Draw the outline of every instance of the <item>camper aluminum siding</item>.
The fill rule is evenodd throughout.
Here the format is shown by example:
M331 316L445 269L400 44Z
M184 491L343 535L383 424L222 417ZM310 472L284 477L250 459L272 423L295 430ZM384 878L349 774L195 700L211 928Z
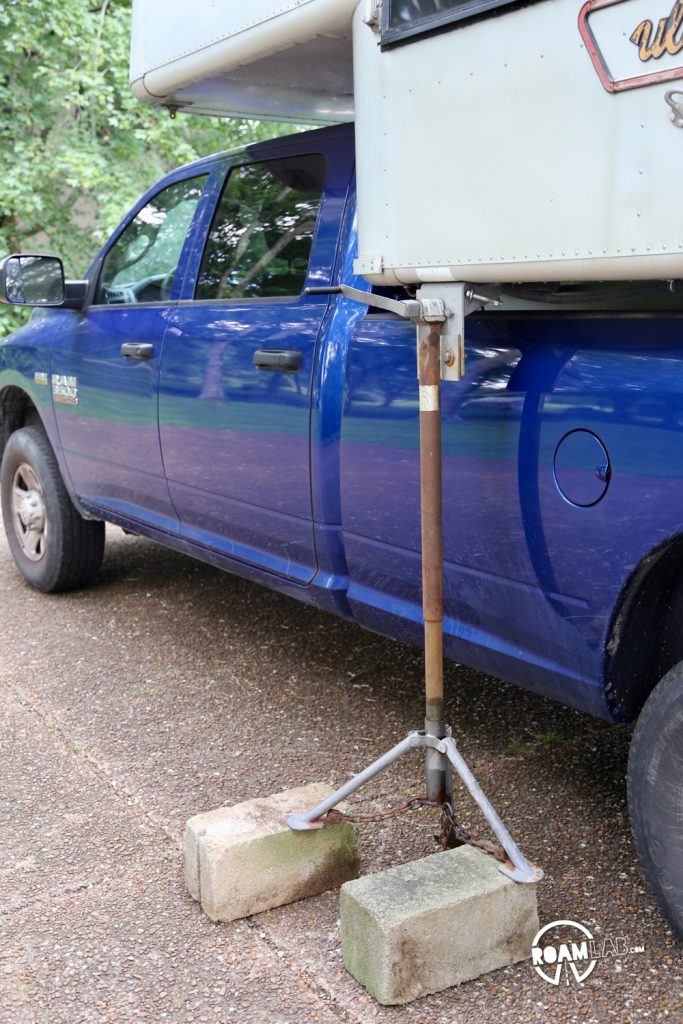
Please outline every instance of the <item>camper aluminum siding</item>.
M359 270L375 283L464 280L484 282L683 277L683 226L678 185L683 137L680 114L683 89L683 10L669 0L603 0L582 6L574 0L548 0L522 7L509 7L387 49L379 45L380 28L370 29L358 10L354 20L354 63L359 207ZM659 18L669 22L669 46L644 48L647 18L657 31Z

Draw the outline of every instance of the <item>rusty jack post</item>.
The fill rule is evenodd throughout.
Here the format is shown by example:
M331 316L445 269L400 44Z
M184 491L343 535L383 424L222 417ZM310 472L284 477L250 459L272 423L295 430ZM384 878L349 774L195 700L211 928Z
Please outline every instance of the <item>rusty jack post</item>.
M484 815L508 857L508 862L498 866L500 871L519 883L534 883L544 876L542 870L527 862L461 756L444 720L443 645L443 545L441 391L441 379L458 380L462 376L464 365L464 318L469 311L495 300L483 295L474 295L464 283L423 286L416 299L401 301L365 292L343 285L336 288L310 288L310 292L339 292L352 300L386 309L416 323L419 391L422 567L426 709L424 732L413 732L315 807L303 814L291 815L286 820L291 829L300 831L324 827L327 812L406 753L421 747L426 751L426 794L428 799L442 804L451 802L451 771L453 767Z
M443 670L443 538L442 483L441 380L441 323L418 323L418 360L420 451L421 521L425 686L426 696L425 733L442 740L445 735ZM426 797L441 804L451 798L446 756L435 749L426 748Z

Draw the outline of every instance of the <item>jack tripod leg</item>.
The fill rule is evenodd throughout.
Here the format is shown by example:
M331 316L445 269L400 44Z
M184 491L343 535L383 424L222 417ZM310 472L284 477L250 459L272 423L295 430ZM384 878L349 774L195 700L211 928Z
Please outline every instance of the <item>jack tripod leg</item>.
M413 733L400 742L337 790L309 811L302 814L290 815L286 820L289 827L296 831L321 828L326 824L322 816L399 758L404 754L414 748L413 736L418 735Z

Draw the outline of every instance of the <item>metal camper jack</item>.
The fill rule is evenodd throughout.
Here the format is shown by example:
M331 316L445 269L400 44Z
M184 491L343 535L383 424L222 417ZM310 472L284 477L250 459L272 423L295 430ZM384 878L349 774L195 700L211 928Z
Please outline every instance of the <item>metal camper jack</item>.
M308 293L337 292L355 301L388 310L416 324L420 422L420 462L422 561L422 592L424 631L426 709L424 730L413 732L332 794L306 813L288 816L287 823L291 829L299 831L321 828L327 823L323 816L340 802L405 754L417 748L426 750L426 798L431 802L450 806L452 795L451 771L455 769L496 835L511 863L500 863L499 870L518 883L535 883L543 877L543 871L526 860L460 754L444 719L443 650L443 536L442 489L441 379L459 380L464 371L464 332L466 315L488 303L498 305L500 300L477 293L464 283L426 285L418 291L415 299L400 301L341 285L336 288L310 288Z

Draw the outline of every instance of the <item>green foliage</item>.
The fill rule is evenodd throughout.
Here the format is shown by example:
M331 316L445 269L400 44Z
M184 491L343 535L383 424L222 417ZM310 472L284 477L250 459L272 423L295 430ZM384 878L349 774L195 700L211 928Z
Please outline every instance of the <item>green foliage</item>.
M215 151L231 148L292 130L291 126L182 115L172 121L167 111L148 107L135 100L128 85L131 0L0 0L0 254L16 251L47 251L62 255L67 276L81 276L97 250L139 195L169 169ZM0 310L0 337L24 319L23 312L3 306Z
M537 732L532 733L529 740L525 740L518 736L512 736L505 747L504 754L511 757L518 757L569 745L572 741L571 737L562 735L552 732Z

